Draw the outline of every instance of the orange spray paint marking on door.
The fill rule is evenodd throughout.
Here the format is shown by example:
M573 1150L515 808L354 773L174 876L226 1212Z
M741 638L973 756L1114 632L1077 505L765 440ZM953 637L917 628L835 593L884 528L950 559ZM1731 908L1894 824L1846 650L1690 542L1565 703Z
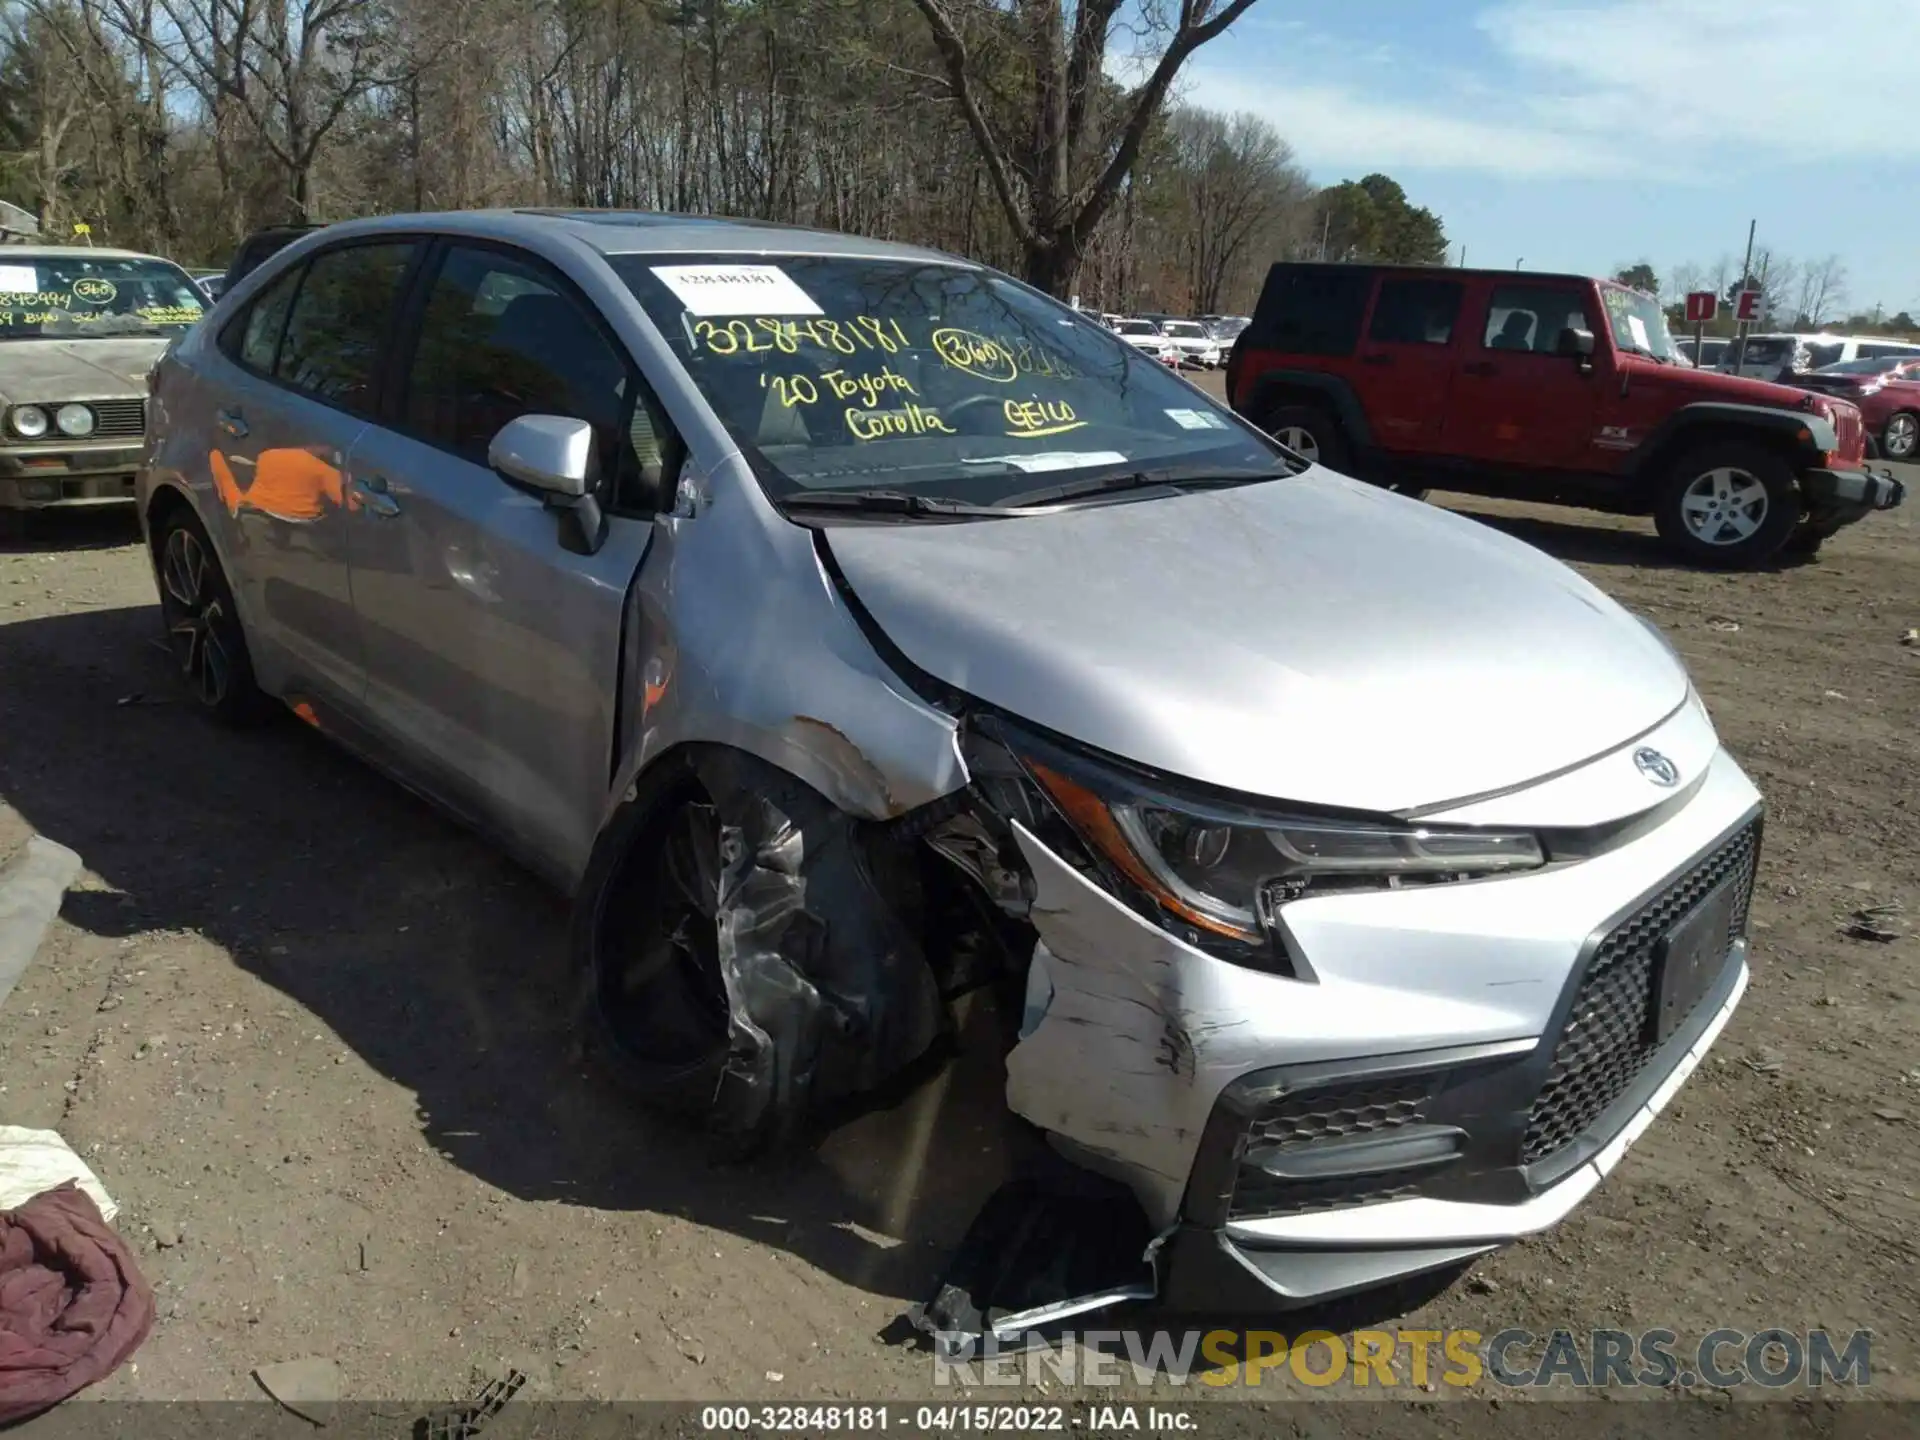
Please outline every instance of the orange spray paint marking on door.
M290 521L309 521L321 518L328 502L337 507L346 503L341 470L311 451L295 448L263 449L256 461L252 483L242 487L226 457L217 450L210 453L209 464L218 493L229 512L237 516L243 506L278 519Z

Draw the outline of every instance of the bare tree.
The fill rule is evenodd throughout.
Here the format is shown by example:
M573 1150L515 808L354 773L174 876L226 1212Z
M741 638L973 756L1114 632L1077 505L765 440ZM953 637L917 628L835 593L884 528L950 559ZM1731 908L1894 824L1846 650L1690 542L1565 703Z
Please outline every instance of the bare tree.
M1818 328L1846 304L1847 297L1847 268L1838 255L1829 255L1821 259L1808 261L1801 267L1794 308L1796 315L1805 317L1810 326Z
M946 88L962 115L1024 257L1026 278L1038 287L1064 296L1080 264L1089 240L1112 206L1181 67L1192 53L1224 32L1254 0L1178 0L1171 18L1158 19L1158 7L1147 7L1142 16L1165 42L1139 85L1114 96L1103 69L1121 0L1077 0L1069 20L1065 0L1016 0L1006 8L992 0L913 0L926 20L943 69ZM976 59L975 49L1019 63L1022 106L994 103L993 85ZM1025 119L1025 138L1010 139L1007 124L995 125L995 109Z

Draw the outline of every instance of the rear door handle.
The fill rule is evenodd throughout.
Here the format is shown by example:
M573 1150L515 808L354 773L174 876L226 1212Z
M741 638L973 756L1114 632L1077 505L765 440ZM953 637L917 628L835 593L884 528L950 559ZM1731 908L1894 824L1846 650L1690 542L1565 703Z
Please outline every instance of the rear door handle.
M217 427L232 438L245 438L249 433L247 424L239 411L216 410L215 418Z
M1499 373L1497 366L1491 362L1474 362L1462 366L1463 373L1478 376L1493 376Z
M390 518L400 514L401 508L398 502L391 494L384 476L356 476L353 484L364 508L376 515Z

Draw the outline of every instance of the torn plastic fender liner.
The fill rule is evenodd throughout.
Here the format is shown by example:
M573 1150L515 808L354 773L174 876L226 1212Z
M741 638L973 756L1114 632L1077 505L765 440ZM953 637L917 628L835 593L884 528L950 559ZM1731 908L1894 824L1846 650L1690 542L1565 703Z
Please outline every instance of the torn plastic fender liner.
M729 1006L729 1050L714 1098L713 1128L743 1139L778 1141L819 1104L871 1089L925 1052L948 1024L936 981L915 937L883 894L872 870L867 828L791 775L739 750L702 749L693 765L721 821L716 945Z

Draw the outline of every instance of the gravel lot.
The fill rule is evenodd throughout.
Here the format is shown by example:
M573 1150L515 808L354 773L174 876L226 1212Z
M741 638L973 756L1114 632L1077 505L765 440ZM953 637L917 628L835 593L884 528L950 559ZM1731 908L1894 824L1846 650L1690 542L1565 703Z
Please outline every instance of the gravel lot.
M309 1354L335 1358L354 1397L430 1403L471 1393L476 1374L517 1362L540 1393L571 1397L912 1396L930 1389L928 1358L885 1338L994 1183L1003 1142L996 1062L987 1045L898 1102L844 1126L815 1158L775 1168L711 1168L697 1143L634 1113L579 1061L569 1026L562 904L507 862L295 723L238 738L210 729L173 699L147 568L126 515L46 519L0 552L0 856L37 829L79 850L88 873L0 1017L0 1119L58 1128L101 1174L160 1294L161 1319L145 1348L95 1395L211 1399L253 1396L252 1366ZM1920 505L1874 518L1831 542L1819 564L1747 577L1674 569L1643 522L1466 501L1461 505L1565 558L1672 633L1732 746L1771 805L1755 909L1755 982L1714 1056L1593 1200L1559 1231L1496 1257L1441 1294L1375 1304L1365 1319L1438 1327L1874 1328L1876 1388L1920 1397L1920 988L1912 930L1888 944L1845 938L1843 919L1860 906L1896 901L1920 914L1920 783L1913 764L1920 654L1900 637L1920 620Z

